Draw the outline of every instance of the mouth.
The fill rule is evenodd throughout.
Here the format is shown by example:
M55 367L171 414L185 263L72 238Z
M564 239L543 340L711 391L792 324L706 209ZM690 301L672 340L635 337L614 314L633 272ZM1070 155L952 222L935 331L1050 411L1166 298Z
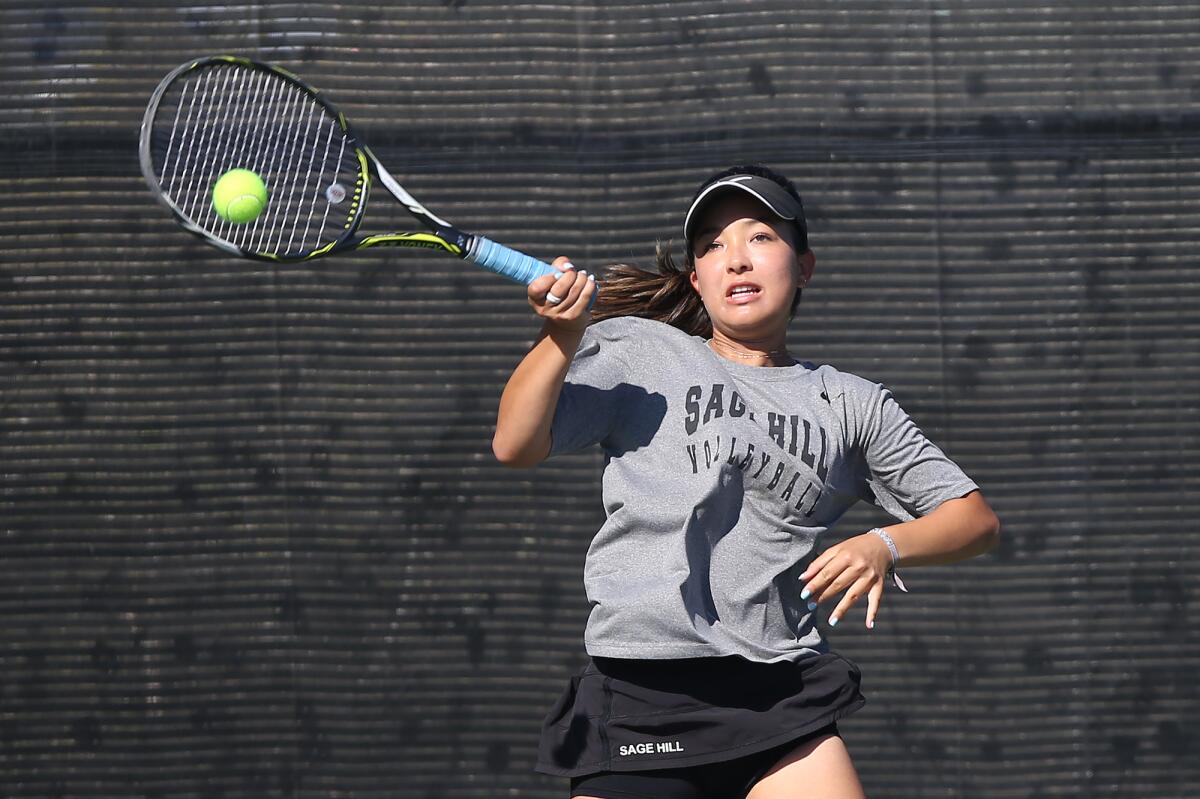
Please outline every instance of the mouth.
M726 292L726 300L734 304L742 304L755 300L762 292L761 287L750 283L739 283L732 286Z

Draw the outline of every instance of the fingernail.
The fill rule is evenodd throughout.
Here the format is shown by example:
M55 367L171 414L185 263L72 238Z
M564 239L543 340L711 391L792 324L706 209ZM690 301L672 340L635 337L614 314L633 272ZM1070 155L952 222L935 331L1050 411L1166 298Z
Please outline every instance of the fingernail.
M874 621L872 620L868 620L866 625L868 629L873 629L874 627Z
M811 593L808 588L802 590L800 597L803 600L807 600Z
M586 276L588 274L586 270L581 270L578 275L582 275Z
M588 276L588 280L594 282L595 278L594 274L589 274Z
M563 271L572 270L576 269L570 261L563 263L562 267Z
M834 617L830 617L829 622L829 626L832 627L836 626L839 620L835 615Z
M808 601L807 606L809 611L813 611L817 609L818 606L816 602Z

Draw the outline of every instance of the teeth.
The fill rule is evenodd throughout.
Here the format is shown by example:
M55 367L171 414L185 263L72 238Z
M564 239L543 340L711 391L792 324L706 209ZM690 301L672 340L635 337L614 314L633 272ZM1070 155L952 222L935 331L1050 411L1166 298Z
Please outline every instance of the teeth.
M740 287L735 289L731 292L731 296L735 296L741 294L753 293L757 292L757 289L750 287Z

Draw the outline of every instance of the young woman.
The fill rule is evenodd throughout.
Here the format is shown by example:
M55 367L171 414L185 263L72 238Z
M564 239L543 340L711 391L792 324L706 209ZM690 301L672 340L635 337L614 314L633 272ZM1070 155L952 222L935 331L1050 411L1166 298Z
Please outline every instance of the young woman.
M994 546L1000 524L975 484L920 431L883 386L833 368L796 360L787 348L787 327L814 272L801 199L791 182L765 167L739 165L703 182L683 220L687 259L681 268L660 250L658 275L616 266L589 313L596 281L561 257L554 262L561 273L530 284L528 302L545 321L540 337L513 373L501 397L493 450L502 463L528 468L553 455L599 444L606 455L602 493L607 517L586 555L585 585L591 608L584 639L590 659L549 714L543 729L537 770L571 777L571 796L610 799L781 799L800 795L850 799L864 794L835 722L862 706L857 667L830 651L815 623L823 605L832 627L865 598L867 628L873 627L888 583L904 589L894 567L949 563L980 554ZM878 504L901 522L856 535L812 558L818 537L859 499Z

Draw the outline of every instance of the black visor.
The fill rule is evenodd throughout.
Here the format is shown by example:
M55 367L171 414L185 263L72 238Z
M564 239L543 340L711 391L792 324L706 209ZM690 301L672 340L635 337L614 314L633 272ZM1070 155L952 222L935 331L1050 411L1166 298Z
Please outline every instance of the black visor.
M690 242L701 211L718 193L724 190L740 190L754 197L781 219L794 222L802 226L804 222L803 208L799 201L781 186L770 179L754 175L735 175L719 180L704 188L693 201L685 217L684 226L685 241Z

